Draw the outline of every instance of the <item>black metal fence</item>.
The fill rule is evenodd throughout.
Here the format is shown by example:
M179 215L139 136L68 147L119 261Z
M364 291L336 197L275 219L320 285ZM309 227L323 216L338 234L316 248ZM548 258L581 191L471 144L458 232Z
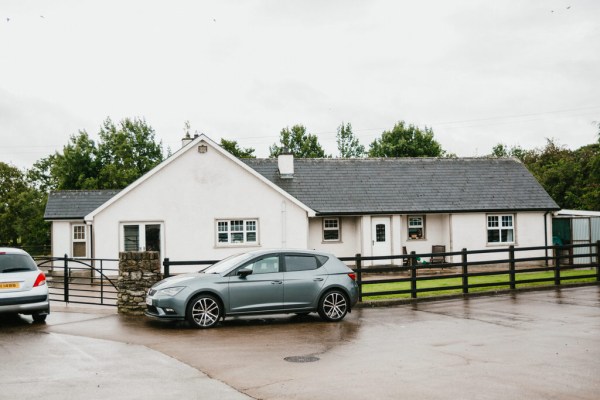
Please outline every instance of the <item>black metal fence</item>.
M359 287L359 299L389 297L405 297L415 299L419 297L450 293L460 293L467 294L474 291L508 289L517 289L537 284L559 285L577 280L600 281L600 241L594 244L527 247L516 248L512 246L500 249L470 250L464 249L454 252L414 253L388 256L368 257L357 254L353 257L339 257L343 261L354 266ZM165 278L172 274L171 266L210 265L218 260L175 261L165 258L163 264ZM369 265L382 262L385 266ZM473 260L489 257L493 259ZM420 260L438 261L433 263ZM532 252L540 255L530 256Z
M63 257L34 257L40 268L46 271L48 286L51 300L69 303L116 306L117 298L117 281L119 272L118 259L72 258L65 256Z

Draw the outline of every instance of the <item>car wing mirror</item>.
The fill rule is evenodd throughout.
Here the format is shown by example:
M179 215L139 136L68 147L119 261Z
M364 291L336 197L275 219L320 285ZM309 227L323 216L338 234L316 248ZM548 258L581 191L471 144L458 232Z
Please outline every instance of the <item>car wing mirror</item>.
M244 278L251 274L252 274L253 271L250 269L242 269L237 272L239 273L237 273L240 278Z

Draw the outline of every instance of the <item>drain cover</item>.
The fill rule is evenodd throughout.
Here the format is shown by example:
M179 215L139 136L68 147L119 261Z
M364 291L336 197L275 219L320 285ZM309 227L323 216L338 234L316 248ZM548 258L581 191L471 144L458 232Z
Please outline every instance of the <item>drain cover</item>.
M285 357L284 360L289 362L302 363L319 361L319 358L314 356L292 356L288 357Z

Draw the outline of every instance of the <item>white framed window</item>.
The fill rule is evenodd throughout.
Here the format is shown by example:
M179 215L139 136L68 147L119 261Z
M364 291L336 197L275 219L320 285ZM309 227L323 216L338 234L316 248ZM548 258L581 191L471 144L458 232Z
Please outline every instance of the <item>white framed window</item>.
M72 257L87 257L87 247L86 230L86 226L82 224L72 225Z
M159 251L162 255L163 231L162 223L158 222L128 222L124 223L121 223L121 243L120 247L121 251Z
M323 218L323 241L330 242L337 241L341 241L340 226L340 218Z
M217 220L216 223L217 245L221 246L234 244L238 245L249 244L258 244L258 219L230 219L228 220Z
M408 239L412 240L425 239L425 216L408 216Z
M510 214L506 214L504 215L487 215L487 242L492 244L501 243L515 243L514 224L514 215Z

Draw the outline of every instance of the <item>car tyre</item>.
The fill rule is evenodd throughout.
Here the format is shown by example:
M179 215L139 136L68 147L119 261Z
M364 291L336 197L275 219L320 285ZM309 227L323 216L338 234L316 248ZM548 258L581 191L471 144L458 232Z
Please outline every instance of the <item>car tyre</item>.
M186 318L192 327L200 329L205 329L214 327L222 316L223 312L222 306L219 300L214 296L206 294L202 294L193 298L188 304L186 312Z
M349 302L347 296L340 290L335 289L325 293L320 300L318 310L320 317L327 322L336 322L342 320L348 312L349 306Z
M36 313L32 314L33 321L37 323L41 323L45 322L47 315L47 313Z

